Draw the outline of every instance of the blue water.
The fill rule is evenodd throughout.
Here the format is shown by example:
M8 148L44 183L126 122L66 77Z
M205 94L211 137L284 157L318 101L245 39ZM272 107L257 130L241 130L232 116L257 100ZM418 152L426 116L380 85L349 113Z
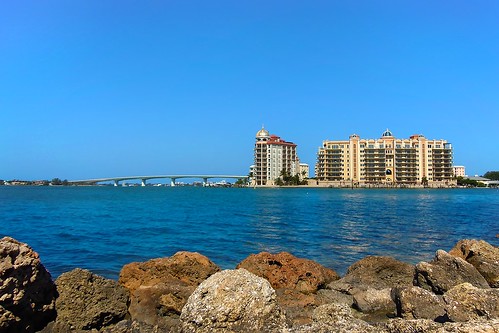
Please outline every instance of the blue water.
M276 252L284 251L316 261L343 274L352 263L368 255L389 255L409 263L432 259L437 249L450 250L459 239L468 238L482 239L499 246L499 191L494 189L390 189L324 189L302 188L265 189L235 188L166 187L14 187L2 186L0 190L0 236L10 236L27 243L39 253L43 263L55 278L62 273L77 267L88 269L100 275L116 279L123 265L135 261L145 261L152 258L170 256L180 250L201 252L222 268L233 268L250 254L263 251Z

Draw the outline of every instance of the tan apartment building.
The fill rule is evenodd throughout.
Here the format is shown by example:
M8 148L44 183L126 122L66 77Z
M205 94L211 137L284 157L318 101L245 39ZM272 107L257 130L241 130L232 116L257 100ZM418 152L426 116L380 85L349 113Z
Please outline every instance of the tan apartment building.
M257 186L274 185L275 180L281 176L282 169L288 172L293 176L300 172L300 165L296 150L297 145L291 142L287 142L276 135L270 135L268 131L263 128L257 132L254 150L254 164L252 167L252 183Z
M452 145L445 140L430 140L421 135L414 135L407 139L399 139L394 137L391 131L386 130L379 139L362 139L356 134L351 135L349 140L326 140L318 150L317 161L315 168L315 174L319 183L338 182L349 182L356 185L363 186L372 184L389 186L394 185L440 185L444 186L449 184L453 177L452 160Z

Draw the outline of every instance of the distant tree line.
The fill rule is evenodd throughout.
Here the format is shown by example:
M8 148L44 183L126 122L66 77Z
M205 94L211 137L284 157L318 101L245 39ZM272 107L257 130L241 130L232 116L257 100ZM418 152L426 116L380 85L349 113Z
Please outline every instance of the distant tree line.
M499 171L488 171L482 176L485 178L487 178L493 180L499 180Z
M457 184L458 186L475 187L485 187L487 186L483 183L476 180L473 180L459 176L458 178L457 176Z

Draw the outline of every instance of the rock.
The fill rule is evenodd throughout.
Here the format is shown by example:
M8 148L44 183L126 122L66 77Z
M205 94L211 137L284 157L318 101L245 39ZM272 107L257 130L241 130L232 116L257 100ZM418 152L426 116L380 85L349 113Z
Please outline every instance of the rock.
M286 329L286 317L276 301L276 295L268 281L253 274L243 269L226 270L213 275L200 284L188 300L182 311L181 318L182 332L263 332L279 332Z
M391 288L408 286L412 286L414 278L414 266L402 262L390 257L380 256L369 256L360 260L349 267L345 276L342 278L329 284L327 288L346 294L353 296L354 307L363 312L380 315L394 314L396 308L391 296Z
M179 319L182 309L188 298L196 288L193 286L189 286L180 281L173 280L167 283L160 283L153 286L141 286L134 291L131 303L129 307L129 311L133 319L141 323L159 327L165 330L171 331L180 324Z
M338 280L329 284L328 288L351 294L352 289L364 289L371 288L380 290L382 289L407 286L412 286L414 278L414 266L397 260L391 257L379 256L369 256L360 260L349 267L345 276Z
M462 258L475 267L485 279L492 288L499 288L499 248L492 245L482 240L460 240L448 254Z
M3 237L0 241L0 332L34 332L42 329L56 317L55 302L57 295L56 288L49 273L42 264L37 253L26 244L9 237Z
M370 325L364 321L354 317L350 308L343 304L328 304L326 305L321 305L314 310L313 323L308 325L304 325L300 327L292 328L289 332L298 333L328 333L332 332L339 333L380 333L385 332L384 330Z
M277 290L276 291L276 298L279 305L285 312L287 318L291 326L303 325L311 322L314 309L320 304L320 298L313 294L305 294L293 289L282 288Z
M463 283L451 289L443 296L446 306L447 315L450 320L456 322L462 322L479 319L499 319L499 289L485 289L477 288L468 283Z
M199 284L214 273L219 272L220 268L204 256L198 253L184 252L178 252L171 257L155 259L142 263L132 263L124 266L120 273L119 283L130 290L131 294L130 314L133 320L150 325L156 326L162 329L171 331L180 325L179 317L182 309L188 298Z
M181 281L188 285L196 286L213 274L221 270L217 266L206 257L198 253L186 252L178 252L169 258L153 259L143 263L131 263L124 266L120 273L119 282L132 292L140 286L152 286L156 284L176 280Z
M445 305L442 299L436 295L426 290L416 286L411 287L397 288L392 290L392 296L397 306L397 316L407 319L430 319L435 321L442 322L446 320L446 316Z
M428 319L409 320L397 319L393 319L386 323L383 323L377 326L389 333L499 333L499 320L494 320L485 322L483 321L463 323L452 323L448 322L443 324L432 321Z
M334 271L323 266L311 260L298 258L288 253L284 252L276 254L271 254L267 252L263 252L258 254L252 255L247 258L237 265L237 268L243 268L255 274L268 280L274 289L286 288L295 290L306 293L314 293L318 290L325 287L329 282L339 279L338 274Z
M416 265L416 277L415 281L418 286L433 292L436 294L442 294L449 290L453 287L462 283L468 282L477 287L482 288L490 288L484 277L470 264L463 259L453 256L442 250L437 250L434 260L429 263L421 262Z
M66 332L68 328L75 330L83 330L100 329L123 320L127 313L127 307L129 299L129 292L115 281L96 275L87 270L79 269L75 269L71 271L63 274L56 280L57 289L60 294L56 301L57 314L57 318L52 332Z
M365 290L360 290L353 295L354 304L354 308L355 308L364 313L373 313L380 312L386 314L394 314L396 311L396 307L394 302L391 297L391 289L389 288L382 289L380 290L372 288L368 288Z

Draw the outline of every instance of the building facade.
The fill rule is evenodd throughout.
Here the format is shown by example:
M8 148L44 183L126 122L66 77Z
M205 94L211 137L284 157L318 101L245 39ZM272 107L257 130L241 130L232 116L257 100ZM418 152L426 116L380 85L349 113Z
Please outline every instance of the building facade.
M297 145L291 142L288 142L275 135L270 135L266 129L262 128L256 135L256 140L254 150L254 164L252 167L252 184L258 186L275 185L275 180L280 177L283 170L293 176L300 172L299 160L296 151Z
M452 160L452 145L445 140L430 140L421 135L414 135L407 139L396 139L390 131L386 130L379 139L362 139L356 134L351 135L349 140L331 141L326 139L318 151L315 173L318 182L348 182L359 185L375 184L384 185L412 185L448 183L453 177Z
M465 167L466 166L453 166L453 173L455 177L464 177L466 176Z

